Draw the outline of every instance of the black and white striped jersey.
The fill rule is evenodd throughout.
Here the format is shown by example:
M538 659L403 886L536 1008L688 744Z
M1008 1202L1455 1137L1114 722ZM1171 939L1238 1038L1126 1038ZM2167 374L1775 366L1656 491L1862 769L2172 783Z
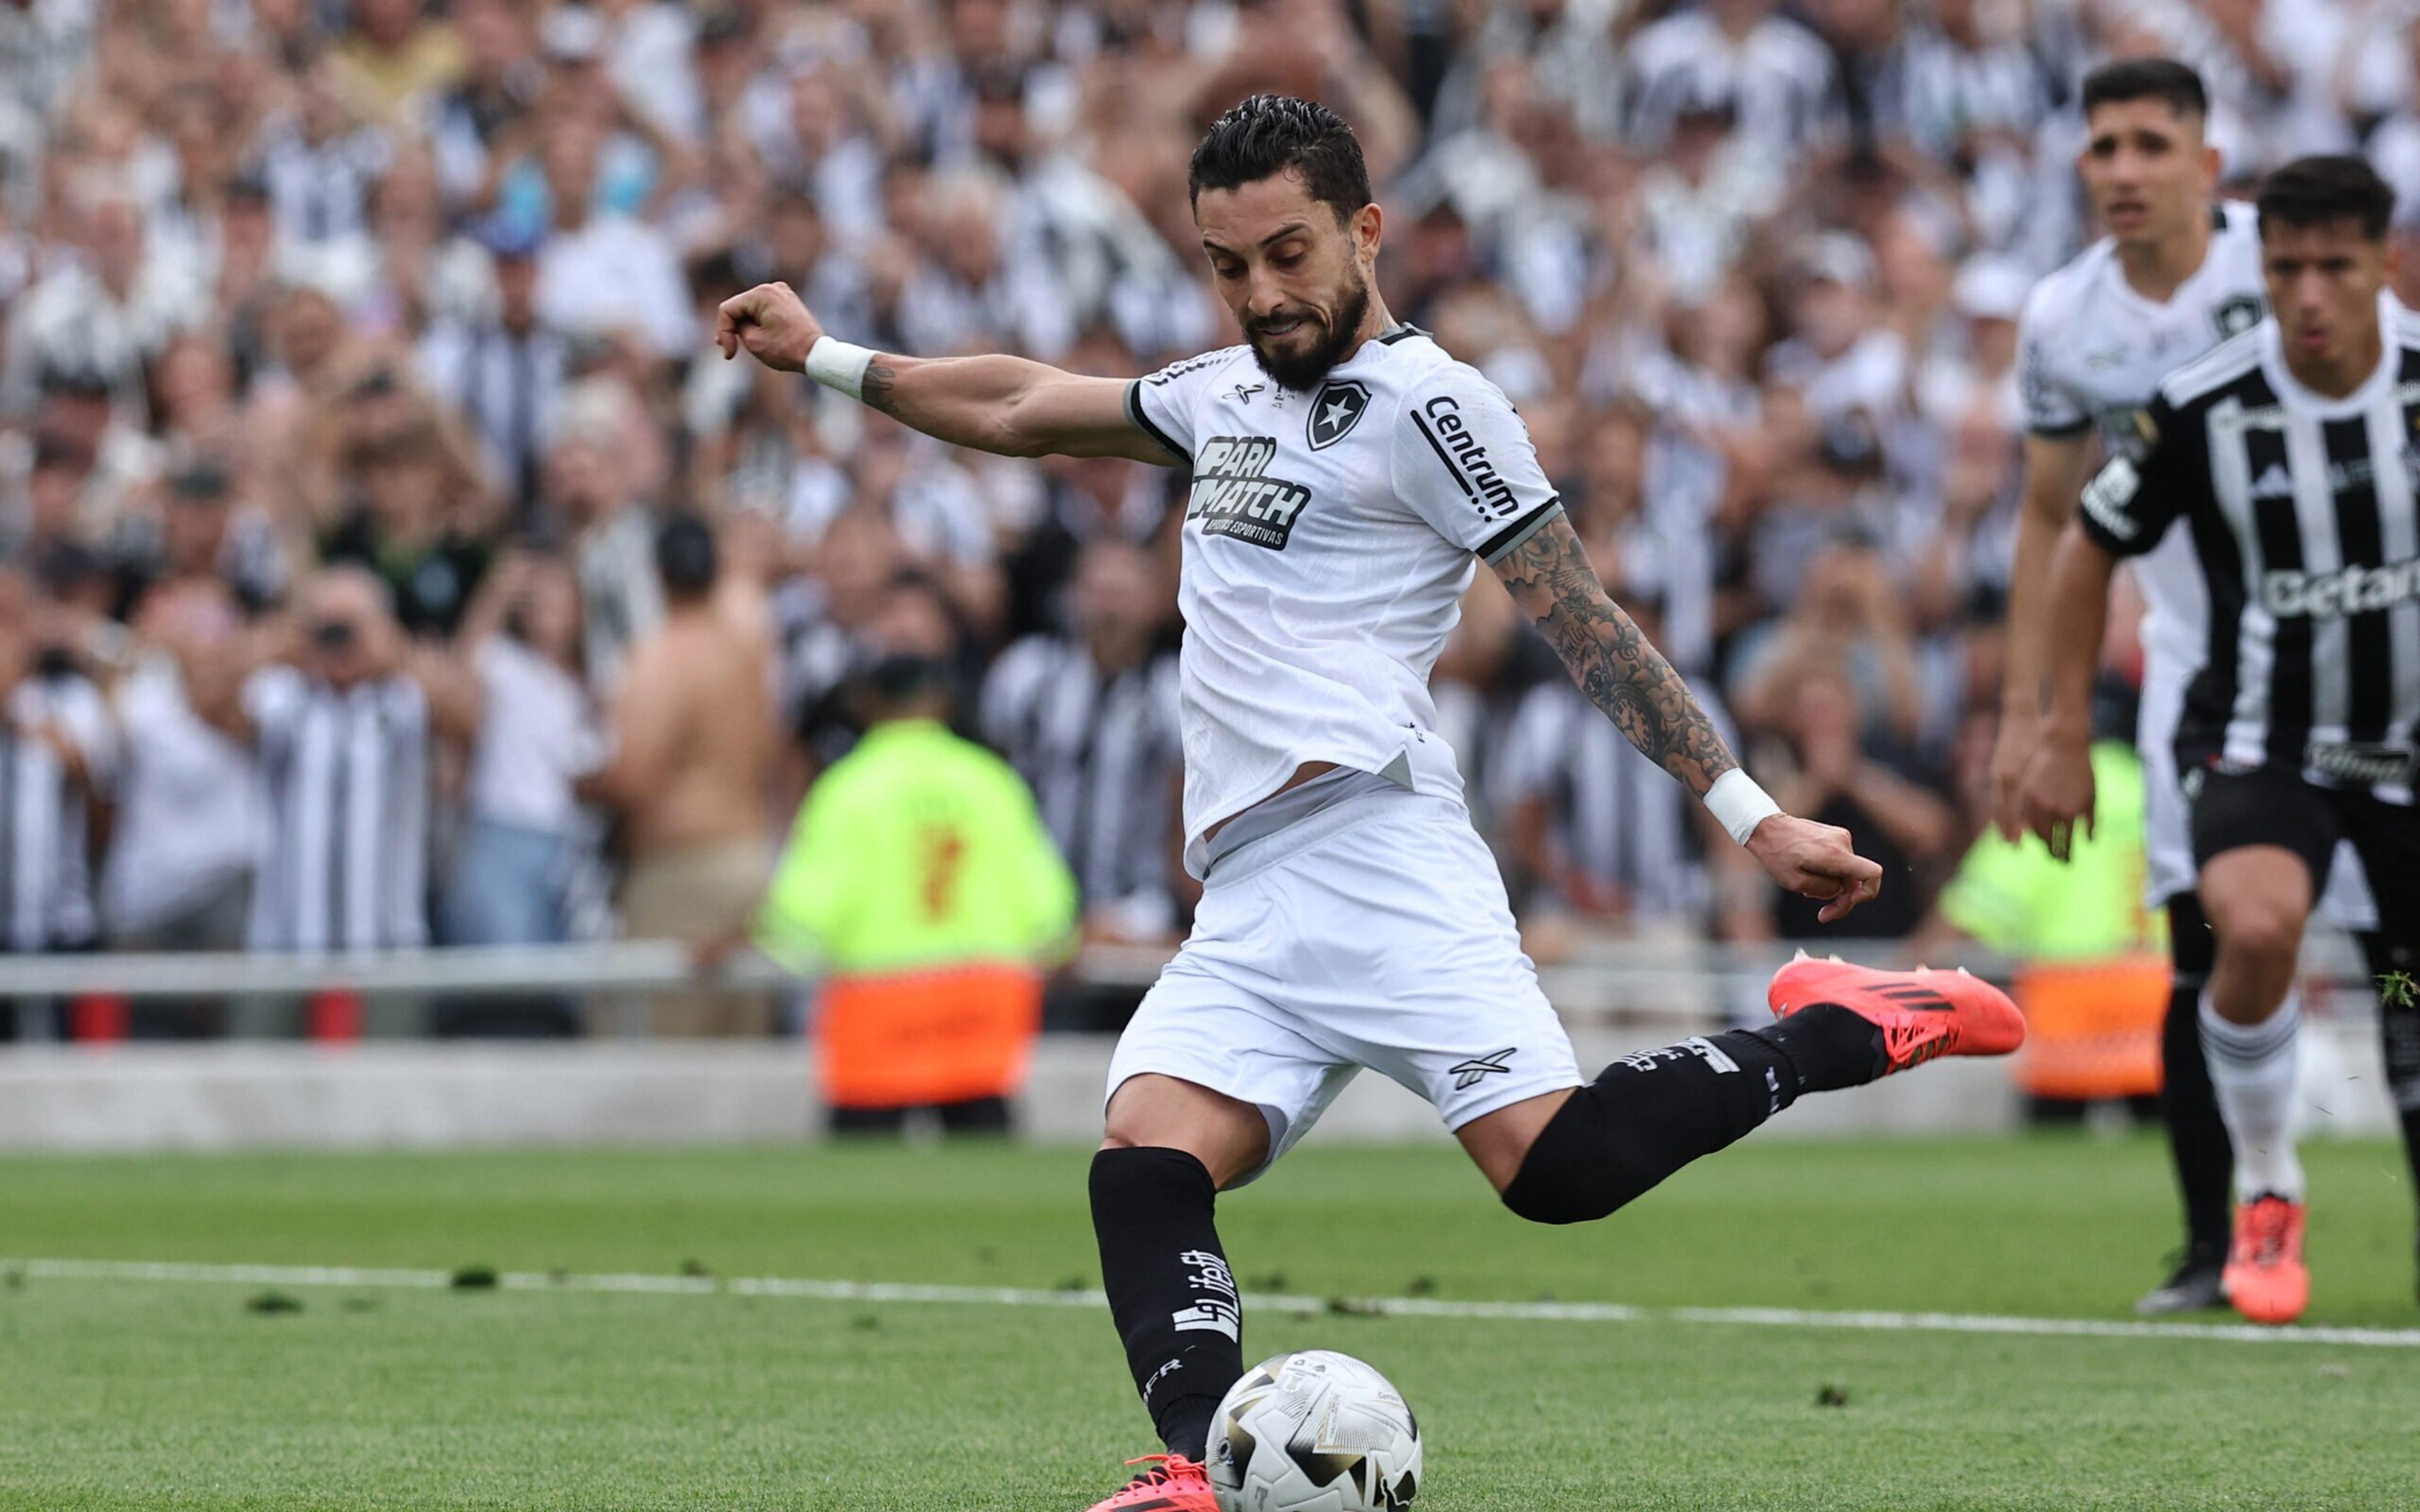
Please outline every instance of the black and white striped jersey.
M2128 443L2085 488L2080 517L2086 535L2116 555L2149 551L2178 518L2185 521L2211 599L2206 665L2191 686L2177 739L2180 768L2289 766L2319 781L2365 785L2388 801L2412 802L2420 686L2420 316L2381 297L2385 348L2379 369L2351 394L2334 400L2308 391L2286 368L2277 323L2265 321L2167 377Z
M1171 874L1181 765L1176 658L1163 654L1117 673L1104 673L1079 639L1037 633L1009 647L995 664L982 689L980 721L984 737L1012 764L1034 792L1037 809L1078 881L1085 912L1106 914L1138 938L1166 932L1176 924Z

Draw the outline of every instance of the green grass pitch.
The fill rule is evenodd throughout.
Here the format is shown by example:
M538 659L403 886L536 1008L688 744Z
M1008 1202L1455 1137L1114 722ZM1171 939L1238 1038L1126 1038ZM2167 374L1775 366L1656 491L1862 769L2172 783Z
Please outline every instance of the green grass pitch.
M1587 1508L2420 1508L2420 1349L2140 1337L2041 1337L1646 1321L1582 1323L1249 1312L1249 1292L1949 1312L2121 1319L2171 1241L2172 1199L2156 1143L2046 1136L2010 1141L1751 1144L1697 1166L1606 1225L1545 1231L1512 1220L1452 1149L1311 1147L1222 1206L1221 1226L1248 1295L1247 1354L1321 1345L1369 1358L1406 1391L1429 1438L1424 1512ZM53 1279L0 1266L0 1509L831 1509L835 1512L1078 1512L1150 1444L1106 1316L1090 1310L554 1290L285 1287L299 1310L256 1311L261 1286ZM798 1148L782 1149L0 1160L0 1257L771 1276L1044 1288L1097 1285L1079 1150ZM2399 1150L2381 1143L2314 1146L2314 1324L2414 1328L2412 1211Z

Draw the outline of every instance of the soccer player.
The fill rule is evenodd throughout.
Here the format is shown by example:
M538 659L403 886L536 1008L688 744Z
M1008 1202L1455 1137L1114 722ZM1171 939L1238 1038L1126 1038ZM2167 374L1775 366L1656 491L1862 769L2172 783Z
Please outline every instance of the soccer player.
M2022 779L2040 745L2041 680L2051 619L2047 579L2053 548L2094 461L2094 431L2103 455L2122 455L2135 439L2133 427L2161 378L2257 322L2264 309L2257 230L2250 205L2213 201L2219 156L2203 136L2208 103L2199 75L2176 60L2149 57L2107 64L2086 76L2080 95L2088 134L2078 170L2108 236L2037 285L2022 312L2020 338L2027 478L2013 567L2003 716L1993 767L1996 826L2012 841L2023 834ZM2133 563L2145 605L2143 692L2136 733L2146 785L2147 906L2167 912L2174 979L2163 1036L2164 1109L2186 1220L2187 1245L2172 1275L2138 1302L2137 1312L2155 1314L2221 1306L2223 1270L2229 1244L2230 1144L2207 1066L2197 1009L2213 950L2207 918L2194 893L2193 849L2174 758L2174 732L2187 685L2202 662L2208 609L2186 532L2175 531ZM2328 913L2347 929L2368 931L2373 917L2357 859L2339 857Z
M2205 641L2176 732L2202 903L2214 932L2215 956L2198 1008L2217 1099L2235 1138L2242 1201L2224 1279L2230 1302L2249 1319L2286 1323L2307 1304L2304 1176L2292 1145L2296 963L2304 927L2344 838L2359 852L2378 898L2380 969L2409 972L2420 943L2420 813L2412 806L2420 720L2420 321L2384 292L2394 259L2385 243L2393 193L2360 158L2321 156L2293 162L2269 177L2257 204L2270 318L2167 377L2133 426L2134 440L2083 489L2081 512L2057 543L2051 585L2051 700L2024 791L2029 824L2058 854L2092 810L2093 782L2086 748L2090 685L2116 561L2153 550L2180 519L2209 607Z
M1587 1082L1521 949L1492 856L1470 825L1452 753L1437 733L1427 680L1479 558L1489 563L1555 646L1583 691L1643 751L1692 790L1780 885L1821 901L1829 922L1875 894L1881 874L1841 830L1782 813L1736 763L1683 681L1602 589L1506 397L1419 331L1394 322L1372 282L1383 227L1356 136L1333 112L1299 100L1259 95L1221 116L1197 148L1189 171L1196 222L1216 285L1247 339L1132 382L1079 377L1004 355L923 361L875 353L828 338L788 288L764 285L722 305L719 344L817 378L946 441L1009 455L1115 455L1192 470L1182 535L1180 688L1187 865L1206 883L1192 934L1144 1000L1115 1054L1090 1196L1110 1308L1166 1454L1100 1510L1208 1512L1216 1505L1202 1464L1212 1415L1243 1369L1240 1298L1213 1221L1216 1194L1249 1180L1295 1143L1359 1068L1373 1068L1430 1099L1513 1213L1548 1224L1602 1218L1692 1160L1729 1145L1804 1093L1854 1086L1940 1056L2006 1054L2024 1029L2006 995L1963 973L1888 973L1803 959L1778 973L1768 996L1778 1021L1626 1057Z

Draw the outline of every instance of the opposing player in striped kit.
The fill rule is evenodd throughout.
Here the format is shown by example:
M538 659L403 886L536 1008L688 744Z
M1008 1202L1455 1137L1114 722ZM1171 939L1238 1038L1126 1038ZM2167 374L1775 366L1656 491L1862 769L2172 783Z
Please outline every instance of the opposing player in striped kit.
M2305 924L2347 839L2365 863L2379 903L2374 961L2381 974L2408 974L2420 961L2420 813L2413 805L2420 749L2420 320L2386 293L2392 191L2357 157L2303 159L2270 176L2257 201L2263 275L2273 316L2167 377L2132 427L2135 439L2082 489L2080 512L2056 547L2050 603L2052 694L2024 794L2029 822L2058 855L2092 810L2093 779L2086 752L2090 688L2115 563L2181 537L2209 604L2202 652L2175 730L2174 755L2190 811L2197 889L2216 941L2198 1008L2215 1091L2234 1138L2242 1198L2225 1276L2229 1301L2255 1321L2290 1322L2308 1304L2304 1174L2293 1148L2298 955Z
M2162 378L2257 323L2266 306L2257 217L2249 203L2212 200L2218 156L2202 136L2208 103L2199 76L2176 60L2141 57L2105 65L2086 77L2081 96L2087 139L2079 165L2087 194L2109 234L2035 287L2019 326L2027 481L2013 572L2004 708L1993 770L1997 826L2012 841L2023 832L2022 780L2040 741L2041 675L2048 640L2051 550L2097 460L2139 444L2138 417ZM2204 660L2209 606L2187 531L2172 530L2129 564L2144 601L2142 692L2136 738L2145 778L2146 906L2165 912L2174 974L2163 1037L2164 1110L2185 1217L2186 1243L2175 1270L2136 1304L2147 1315L2221 1306L2231 1227L2232 1145L2213 1089L2198 1010L2213 955L2212 933L2196 896L2188 809L2175 763L2175 733L2189 683ZM2376 954L2375 911L2357 856L2340 845L2319 909ZM2385 1012L2390 1060L2409 1092L2420 1098L2420 1007ZM2420 1104L2414 1104L2406 1131L2420 1134Z

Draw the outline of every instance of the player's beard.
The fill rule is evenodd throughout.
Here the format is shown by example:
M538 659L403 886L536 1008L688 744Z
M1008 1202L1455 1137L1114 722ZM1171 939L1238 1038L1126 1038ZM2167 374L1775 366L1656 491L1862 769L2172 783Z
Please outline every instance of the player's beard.
M1322 337L1315 346L1297 356L1276 357L1264 346L1257 321L1245 326L1248 342L1261 369L1280 387L1299 393L1309 393L1346 356L1367 315L1370 301L1370 287L1357 267L1342 298L1326 315Z

